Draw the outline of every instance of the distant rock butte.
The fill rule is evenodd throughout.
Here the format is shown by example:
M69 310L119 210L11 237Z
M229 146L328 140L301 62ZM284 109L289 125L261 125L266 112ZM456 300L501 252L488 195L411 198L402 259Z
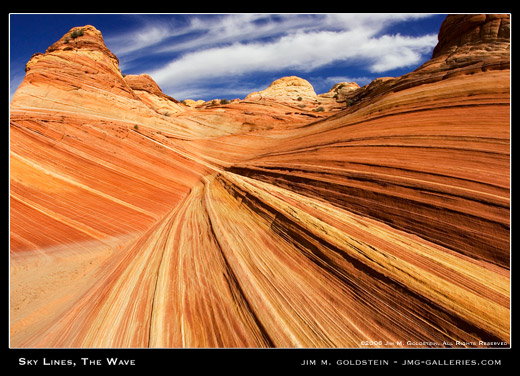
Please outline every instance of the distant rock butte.
M346 100L355 94L360 88L358 84L354 82L341 82L334 85L327 93L319 94L318 96L320 100L329 99L333 99L337 102L341 103L342 102L346 102Z
M200 348L231 348L296 347L323 348L386 347L449 347L458 340L465 347L507 346L510 339L510 52L508 15L449 15L441 27L438 44L430 60L405 76L380 78L360 88L354 83L338 83L328 92L317 96L311 83L296 77L285 77L240 101L223 104L180 102L164 94L149 75L121 75L117 57L105 47L101 33L92 26L73 28L43 53L35 54L26 65L26 75L10 105L10 345L14 348Z
M187 108L174 98L164 94L156 82L148 74L142 74L140 75L125 75L124 78L130 87L141 100L143 102L160 114L168 116L175 112L185 111Z
M510 31L510 17L506 14L477 14L473 15L449 15L443 23L438 36L438 43L433 52L433 58L462 51L468 54L475 54L490 58L504 51L509 51ZM482 50L489 51L493 50L494 54L487 54L474 46L481 46Z
M296 102L298 99L308 101L317 101L317 96L312 85L307 80L294 76L288 76L275 80L264 90L252 93L246 96L245 100L275 99L276 100L287 100Z
M118 67L119 63L118 59L105 45L101 32L91 25L87 25L82 27L74 27L59 40L53 44L46 50L46 54L61 51L83 51L91 53L98 53L104 58L108 58L111 60L114 67Z
M332 97L336 95L342 94L349 93L356 90L360 88L358 84L354 82L342 82L335 84L327 93L319 94L319 96L326 97Z
M139 75L125 75L124 78L125 80L133 90L144 91L159 97L164 97L174 102L178 102L177 100L164 94L155 81L147 74L143 74Z
M198 107L204 104L206 102L203 100L197 100L187 99L183 101L187 106L192 107Z

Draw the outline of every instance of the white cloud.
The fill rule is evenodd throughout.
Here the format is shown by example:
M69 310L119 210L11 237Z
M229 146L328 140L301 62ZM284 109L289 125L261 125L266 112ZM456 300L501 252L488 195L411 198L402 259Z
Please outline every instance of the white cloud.
M207 98L207 100L214 99L228 99L243 98L253 92L263 90L268 86L264 85L257 85L244 82L228 81L230 82L219 82L208 87L203 85L186 85L176 90L175 93L176 97L180 99L194 99Z
M127 32L106 38L105 42L117 56L122 57L151 46L161 42L172 35L172 30L167 25L161 24L149 24L133 32Z
M119 56L127 55L156 44L155 53L192 51L223 43L249 42L275 36L281 36L298 31L305 32L327 29L331 31L366 30L373 34L378 32L385 27L395 22L428 17L428 14L393 14L377 13L359 14L355 13L339 14L251 14L195 15L182 22L172 16L171 20L141 19L143 25L135 31L113 36L107 39L115 53ZM183 36L190 37L185 40L176 40L172 43L168 43L169 38Z
M361 59L367 59L369 62L369 70L372 72L383 72L398 68L407 67L418 63L424 54L432 50L437 42L437 34L431 34L414 38L397 34L392 36L386 35L379 38L372 38L365 41L356 51Z
M362 30L355 31L337 32L327 31L291 34L268 43L237 43L227 46L207 49L187 54L150 73L161 87L181 86L217 77L240 75L255 72L278 71L289 68L307 72L338 61L367 62L367 66L371 72L383 72L388 70L410 66L419 62L423 54L435 46L437 39L435 34L417 38L398 36L374 38Z
M192 50L220 43L231 43L282 34L287 31L302 28L308 29L310 25L306 18L285 15L281 15L279 20L271 20L271 15L257 14L231 14L227 15L196 15L182 23L172 16L171 20L151 21L143 18L143 25L135 31L113 36L107 40L115 52L123 55L147 47L152 43L156 44L166 42L169 38L183 36L190 37L186 40L178 40L173 43L166 43L157 47L156 52L174 52Z

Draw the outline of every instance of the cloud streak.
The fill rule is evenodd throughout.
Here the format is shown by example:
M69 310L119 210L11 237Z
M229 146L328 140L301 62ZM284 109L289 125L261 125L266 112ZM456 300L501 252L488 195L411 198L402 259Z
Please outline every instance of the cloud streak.
M419 38L407 38L399 35L374 39L369 39L362 35L351 32L336 33L332 32L314 32L283 37L273 43L238 43L228 46L208 49L187 54L150 73L160 85L167 87L175 87L219 77L241 75L255 72L278 71L286 69L293 69L306 72L337 62L365 63L372 74L413 65L419 62L423 54L431 50L436 42L436 35L429 35Z

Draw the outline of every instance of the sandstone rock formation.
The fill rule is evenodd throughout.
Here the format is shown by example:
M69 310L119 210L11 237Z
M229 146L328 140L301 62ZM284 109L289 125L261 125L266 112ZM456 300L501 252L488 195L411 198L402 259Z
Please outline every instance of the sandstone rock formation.
M438 36L439 41L433 52L433 58L449 54L465 52L481 58L495 60L500 54L506 61L509 53L510 29L510 17L506 14L476 14L474 15L449 15L444 22ZM483 51L489 51L493 50L493 54L487 54Z
M318 348L341 347L377 347L389 341L392 347L446 347L458 340L468 347L487 347L510 341L510 75L508 59L507 16L447 16L433 59L406 76L378 80L353 92L353 104L338 112L320 114L298 106L297 94L310 104L317 94L300 79L290 78L236 103L192 109L161 93L150 77L122 77L116 58L103 46L101 34L90 25L69 32L43 54L35 55L28 64L26 78L14 96L10 110L10 179L11 347L225 347L305 347ZM167 116L160 111L169 106L180 109Z
M318 97L323 98L333 98L339 101L344 101L346 97L359 89L359 85L354 82L341 82L334 85L327 93L319 94Z
M284 101L294 104L303 104L311 102L313 105L317 100L317 96L312 85L307 80L294 76L288 76L276 80L269 85L269 87L261 91L249 94L244 100L247 101L269 100Z
M143 74L139 75L127 75L123 77L133 91L140 99L143 102L158 113L168 116L176 112L184 111L186 108L180 102L173 98L164 94L155 81L147 74Z
M182 102L186 103L184 104L190 107L199 107L205 103L205 101L203 100L198 100L196 101L191 99L187 99Z
M355 96L358 92L360 88L358 84L354 82L341 82L334 85L327 93L319 94L318 97L320 104L324 104L329 111L332 111L345 108L345 106L349 106L354 102L350 99Z
M441 27L438 37L439 41L432 54L432 58L414 71L397 78L390 78L378 79L356 92L350 99L355 102L393 91L403 90L411 87L434 82L458 75L470 75L484 71L497 70L507 70L510 66L510 20L509 15L492 14L466 15L448 15Z

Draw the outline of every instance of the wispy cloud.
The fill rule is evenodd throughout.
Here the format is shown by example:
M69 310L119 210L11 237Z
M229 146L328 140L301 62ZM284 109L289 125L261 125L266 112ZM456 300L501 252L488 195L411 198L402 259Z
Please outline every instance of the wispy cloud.
M127 57L153 45L155 53L175 53L196 50L225 43L229 44L237 42L250 41L283 34L293 30L314 28L319 26L311 23L315 16L309 15L300 16L288 15L241 14L231 14L227 15L197 15L184 19L183 16L175 15L170 18L152 19L143 18L141 27L134 31L111 36L107 41L118 56Z
M376 38L370 39L359 33L351 32L325 32L300 33L283 37L271 43L236 43L229 46L213 48L186 54L181 57L150 73L160 85L171 88L214 78L239 75L255 72L278 71L289 68L306 72L340 61L365 62L370 72L377 73L408 66L418 63L423 53L430 50L436 44L436 36L430 35L415 39L398 36Z
M12 100L13 96L25 77L25 73L24 70L20 69L15 69L18 67L22 67L25 65L20 61L16 60L10 62L10 80L9 84L10 96L10 101Z
M171 29L167 25L153 24L149 24L137 31L128 33L127 32L113 36L105 41L114 46L113 51L120 56L125 56L164 41L164 40L172 35Z
M196 93L210 80L224 85L226 81L235 77L258 72L274 72L289 69L301 72L309 72L335 64L341 65L356 64L363 67L365 73L378 74L394 69L408 67L418 64L425 55L431 52L437 41L437 33L415 36L403 35L398 33L386 34L385 29L399 22L429 17L425 14L283 14L279 15L263 14L233 14L229 15L203 15L155 19L151 22L145 20L142 27L130 33L111 36L108 41L112 49L120 59L123 65L137 69L137 60L144 56L155 61L155 65L141 68L156 80L163 90L174 96L181 98L189 91L186 86L191 86L191 92Z
M249 94L257 91L264 90L267 86L264 84L259 84L252 83L245 81L231 80L226 82L215 82L210 85L187 85L180 87L175 91L177 98L186 99L199 99L203 98L210 99L227 99L244 98ZM215 93L209 97L208 98L208 93Z

